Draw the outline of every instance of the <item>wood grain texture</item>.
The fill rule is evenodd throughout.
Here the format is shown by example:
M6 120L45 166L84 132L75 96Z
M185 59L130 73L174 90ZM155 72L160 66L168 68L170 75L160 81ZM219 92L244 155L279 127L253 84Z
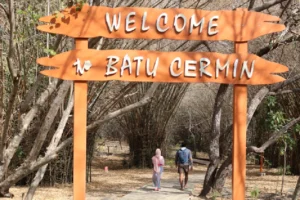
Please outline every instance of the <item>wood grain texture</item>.
M135 7L123 7L113 8L98 6L100 7L84 5L81 11L76 11L75 7L69 8L60 12L63 14L41 17L40 21L49 23L37 27L38 30L46 32L66 35L75 38L89 38L101 36L108 38L121 38L144 39L161 39L163 38L179 40L219 40L242 41L248 41L263 35L284 30L285 26L282 24L274 23L281 19L277 17L262 13L249 11L246 9L238 9L235 11L228 10L214 11L175 8L163 9ZM106 13L109 13L111 23L114 14L121 17L119 30L110 32L106 20ZM179 14L186 18L186 27L180 32L176 31L174 24L174 17ZM198 22L204 18L202 32L199 34L199 27L193 27L191 34L190 29L191 19L194 14L195 22ZM218 16L218 20L213 20L211 24L218 24L214 29L219 32L214 35L208 35L209 21L213 16ZM129 17L129 20L134 20L134 23L129 24L128 27L137 29L131 32L126 32L126 16L134 11L134 16ZM168 28L167 32L161 33L156 29L157 19L162 28ZM164 18L158 18L163 12L169 17L165 24L163 24ZM181 29L184 20L180 16L176 22ZM149 27L149 30L142 30L144 13L148 13L145 19L144 27Z

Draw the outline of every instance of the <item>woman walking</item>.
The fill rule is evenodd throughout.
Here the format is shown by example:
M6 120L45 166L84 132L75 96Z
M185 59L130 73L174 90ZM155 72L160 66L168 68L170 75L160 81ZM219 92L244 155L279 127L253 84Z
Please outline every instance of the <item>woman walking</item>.
M152 179L155 187L155 191L159 191L161 188L160 183L161 185L161 178L163 170L164 163L164 159L162 155L161 157L161 151L160 149L156 149L155 156L152 157L153 169L153 175Z

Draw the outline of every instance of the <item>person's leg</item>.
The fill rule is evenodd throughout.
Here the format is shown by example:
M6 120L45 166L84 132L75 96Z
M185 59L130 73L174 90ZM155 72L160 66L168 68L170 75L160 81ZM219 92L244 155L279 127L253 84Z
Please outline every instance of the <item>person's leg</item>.
M179 166L178 169L179 177L180 189L183 190L184 175L185 172L183 166Z
M184 184L183 188L187 188L186 187L188 180L188 174L189 170L188 166L184 166L183 168L184 174Z
M181 189L183 189L184 179L184 173L182 169L179 174L179 180Z
M157 184L158 189L161 189L161 180L163 171L163 167L161 165L160 169L160 173L158 175L158 186Z
M154 187L156 187L156 180L155 173L153 173L152 179Z
M186 172L185 175L185 180L184 189L186 187L188 180L188 172Z
M154 185L156 192L158 189L158 174L157 173L153 173L153 180L152 178Z
M161 187L160 188L161 179L161 173L158 173L157 176L157 185L158 191Z
M183 189L184 175L183 173L180 173L179 177L179 181L180 183L181 189Z

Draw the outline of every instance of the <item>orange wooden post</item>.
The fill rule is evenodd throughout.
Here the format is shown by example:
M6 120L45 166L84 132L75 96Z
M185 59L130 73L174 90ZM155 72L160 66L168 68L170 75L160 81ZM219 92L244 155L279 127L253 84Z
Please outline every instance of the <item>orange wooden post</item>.
M86 138L87 132L86 134L87 114L87 93L88 85L87 81L74 81L74 135L73 158L73 188L74 200L84 200L86 191ZM88 49L88 39L76 39L75 41L76 45L76 49Z
M232 194L233 200L240 200L245 199L245 190L246 168L246 144L247 110L247 85L234 85L234 94L233 105L234 103L233 112L233 161L232 174L233 178L232 183ZM235 53L248 53L247 47L248 48L247 42L235 42Z
M262 152L260 155L260 173L262 176L263 170L264 156L264 155Z

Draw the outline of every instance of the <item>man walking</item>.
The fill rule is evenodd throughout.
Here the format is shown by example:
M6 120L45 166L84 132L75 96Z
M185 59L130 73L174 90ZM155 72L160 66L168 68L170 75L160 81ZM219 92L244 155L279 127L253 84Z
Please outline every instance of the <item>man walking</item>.
M175 158L175 165L177 166L179 175L179 182L182 190L186 187L188 180L188 176L189 170L192 170L193 162L192 155L191 151L187 148L186 149L186 144L183 142L180 149L177 152Z

